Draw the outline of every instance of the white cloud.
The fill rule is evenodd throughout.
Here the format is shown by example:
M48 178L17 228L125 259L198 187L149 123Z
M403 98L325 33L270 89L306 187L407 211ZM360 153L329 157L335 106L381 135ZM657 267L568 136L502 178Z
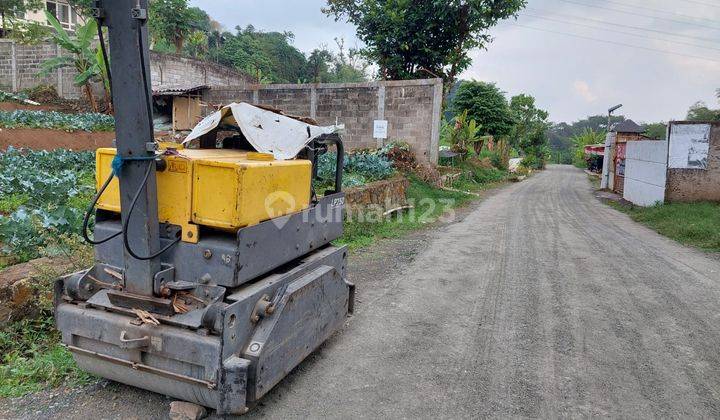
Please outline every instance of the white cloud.
M582 97L586 102L591 103L595 102L599 98L591 91L590 87L587 82L578 80L573 83L573 86L575 93Z

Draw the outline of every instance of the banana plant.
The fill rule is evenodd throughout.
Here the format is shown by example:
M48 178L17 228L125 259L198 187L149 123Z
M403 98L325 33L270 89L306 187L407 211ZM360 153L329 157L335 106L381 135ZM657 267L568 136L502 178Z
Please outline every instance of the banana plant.
M53 41L69 54L51 58L42 64L40 74L46 76L60 68L73 68L78 73L74 78L74 84L83 89L93 110L97 113L98 107L90 83L95 80L101 80L106 91L106 100L108 96L107 77L104 73L104 61L100 59L101 55L99 48L94 48L92 44L97 32L97 24L95 20L89 20L86 24L77 27L74 36L70 36L54 15L46 11L46 18L54 30L52 37Z
M468 154L470 146L471 147L476 150L478 149L482 150L484 139L479 134L481 127L474 119L469 119L467 109L455 118L455 125L451 130L449 139L452 145L451 150L460 154L463 158Z

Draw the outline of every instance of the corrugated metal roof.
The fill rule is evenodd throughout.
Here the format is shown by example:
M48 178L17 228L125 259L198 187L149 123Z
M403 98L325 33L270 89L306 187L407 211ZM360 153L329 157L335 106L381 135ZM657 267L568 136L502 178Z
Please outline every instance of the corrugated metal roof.
M209 89L209 86L205 85L161 85L153 89L153 96L176 96L188 94L197 92Z

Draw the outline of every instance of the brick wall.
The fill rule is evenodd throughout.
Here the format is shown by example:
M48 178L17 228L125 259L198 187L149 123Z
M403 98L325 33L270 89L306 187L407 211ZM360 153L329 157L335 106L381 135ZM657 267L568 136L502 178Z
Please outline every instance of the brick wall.
M0 39L0 89L16 91L41 85L54 85L61 96L67 98L78 98L82 96L81 90L74 85L75 70L63 69L54 72L46 77L38 76L43 62L63 52L54 43L42 43L34 46L18 44L6 39ZM243 87L250 82L249 77L224 66L191 59L171 54L163 54L152 52L150 56L152 86L156 87L162 84L188 84L216 86L236 86Z
M667 174L666 201L670 202L687 202L710 201L720 202L720 123L711 123L710 140L707 165L706 170L698 169L668 169ZM681 122L672 124L685 124Z
M436 163L438 151L440 118L442 95L442 81L438 79L390 81L350 84L261 85L251 85L240 87L215 88L206 93L205 101L216 106L233 102L244 102L273 106L290 114L314 117L321 125L344 124L346 129L344 139L347 150L378 147L387 142L401 140L409 143L418 157ZM388 140L380 140L373 137L374 120L388 120Z

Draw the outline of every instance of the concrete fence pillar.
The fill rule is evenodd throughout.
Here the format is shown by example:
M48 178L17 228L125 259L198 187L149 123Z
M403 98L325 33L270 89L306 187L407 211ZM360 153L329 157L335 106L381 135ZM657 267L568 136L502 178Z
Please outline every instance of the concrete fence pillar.
M386 85L380 82L377 95L378 96L377 103L377 120L385 120L386 91ZM384 145L384 139L376 139L376 146L381 149Z
M63 86L63 69L58 67L57 72L57 92L60 97L64 97ZM56 54L58 57L62 56L62 51L61 47L58 44L56 47Z
M312 86L310 92L310 116L313 120L317 118L317 90L315 86Z
M431 137L429 146L428 155L430 162L437 164L439 159L439 150L440 128L442 113L443 89L443 83L440 79L434 86L434 92L432 114L433 115L432 124Z
M18 82L17 59L17 51L15 42L13 41L11 44L11 74L12 88L13 92L17 92L19 89Z
M253 90L253 105L258 105L259 103L259 88L258 90L257 88Z

